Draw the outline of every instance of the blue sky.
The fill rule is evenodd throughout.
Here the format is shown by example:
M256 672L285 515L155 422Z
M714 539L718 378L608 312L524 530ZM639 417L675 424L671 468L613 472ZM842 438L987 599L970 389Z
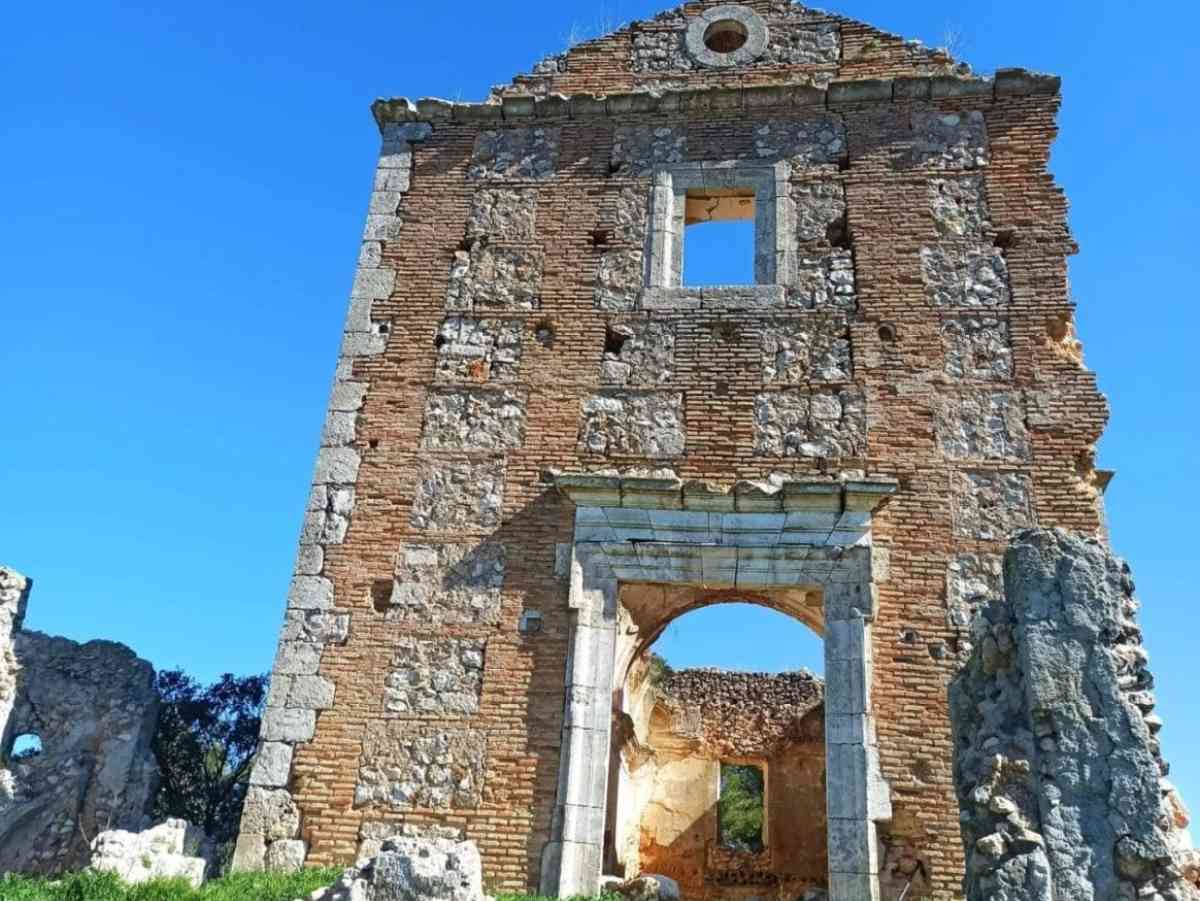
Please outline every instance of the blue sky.
M331 2L64 3L9 5L0 39L0 204L0 327L3 331L0 559L36 578L29 626L80 639L103 636L126 642L161 667L181 665L202 678L269 667L346 303L378 140L367 106L378 95L475 98L568 41L665 8L650 2L484 4ZM981 71L1017 64L1063 74L1066 100L1052 168L1072 199L1072 225L1084 251L1071 264L1082 339L1115 410L1100 462L1120 472L1108 495L1114 544L1135 566L1175 778L1200 807L1200 726L1191 692L1200 622L1193 585L1190 504L1200 484L1192 453L1197 441L1198 256L1194 249L1198 128L1189 72L1200 15L1195 4L1165 3L1145 18L1115 0L984 3L845 0L832 9L933 44L957 33L961 55ZM799 638L768 620L735 645L720 611L681 621L664 642L676 662L786 668L806 661Z

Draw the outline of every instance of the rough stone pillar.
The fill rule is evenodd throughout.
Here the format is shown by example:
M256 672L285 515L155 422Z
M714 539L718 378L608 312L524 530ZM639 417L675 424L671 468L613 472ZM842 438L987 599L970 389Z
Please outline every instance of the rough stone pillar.
M1156 734L1162 725L1151 713L1154 703L1129 568L1097 540L1057 530L1030 530L1017 534L1005 558L1005 598L984 608L975 624L976 646L964 671L951 686L951 710L956 736L955 778L961 808L967 864L965 891L969 901L1114 901L1141 898L1175 901L1200 897L1182 873L1184 845Z
M890 790L882 778L871 704L873 600L868 564L864 559L866 573L860 582L830 585L825 592L826 640L825 644L826 688L827 808L828 817L830 901L879 901L879 861L876 823L891 819Z
M571 646L567 663L566 701L557 799L551 839L543 854L541 894L563 898L596 894L602 872L607 791L616 634L617 582L601 559L591 559L576 546L572 560L569 605L572 612Z

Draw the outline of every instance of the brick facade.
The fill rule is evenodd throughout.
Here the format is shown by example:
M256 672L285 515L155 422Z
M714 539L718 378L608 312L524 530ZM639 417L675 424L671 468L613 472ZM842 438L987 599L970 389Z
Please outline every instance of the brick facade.
M1097 533L1103 520L1093 457L1108 411L1071 338L1066 199L1046 170L1060 99L1057 79L1010 70L979 80L947 58L858 23L773 0L748 0L771 34L758 59L729 69L702 65L687 55L687 23L720 4L694 3L568 51L476 106L390 100L375 105L385 144L276 672L292 687L274 686L263 741L291 763L256 776L244 827L237 865L258 867L272 841L305 842L310 864L348 863L381 823L452 826L478 842L493 891L537 886L557 798L570 624L561 548L575 540L575 507L553 487L549 472L662 471L727 487L736 481L860 471L897 479L900 491L872 520L871 543L888 558L889 578L878 582L873 645L875 723L892 805L879 866L883 896L895 897L915 872L914 896L948 900L960 891L963 859L953 782L946 691L967 641L963 560L986 570L1012 529L1035 523ZM704 162L785 165L796 263L781 286L658 302L647 278L658 169ZM421 759L420 778L395 778L397 755ZM541 631L520 630L524 611L541 613Z

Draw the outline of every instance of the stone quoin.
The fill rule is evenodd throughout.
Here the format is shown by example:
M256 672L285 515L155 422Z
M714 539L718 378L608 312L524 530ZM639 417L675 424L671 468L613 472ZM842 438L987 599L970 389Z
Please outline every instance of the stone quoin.
M769 747L720 752L766 762L769 804L800 797L813 810L796 835L795 896L848 901L961 898L965 869L948 686L980 646L971 622L1003 591L999 561L1014 531L1042 525L1104 538L1103 474L1093 463L1109 410L1074 338L1066 259L1075 252L1064 195L1046 169L1061 100L1059 78L1010 68L982 78L946 55L849 19L781 0L717 3L700 0L549 57L478 104L397 98L373 105L383 142L282 635L234 866L256 870L279 860L348 864L392 835L458 835L478 846L489 891L595 894L603 876L638 877L645 795L636 765L661 736L701 735L704 725L657 732L635 689L651 643L676 616L709 604L748 600L792 615L825 639L822 733L792 736L807 765L773 783ZM694 287L683 278L690 230L706 222L743 219L754 224L750 284ZM682 889L696 897L747 897L782 887L719 875L786 871L782 838L749 863L702 828L707 857Z

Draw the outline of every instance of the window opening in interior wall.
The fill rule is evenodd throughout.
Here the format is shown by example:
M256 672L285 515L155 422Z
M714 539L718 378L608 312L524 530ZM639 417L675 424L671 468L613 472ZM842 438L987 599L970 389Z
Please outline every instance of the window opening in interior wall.
M31 733L16 736L9 757L14 761L28 759L39 756L43 750L42 741L38 735Z
M756 199L753 190L746 188L715 189L707 188L687 191L684 219L682 282L684 286L749 285L755 284L756 235L755 231Z
M762 766L755 764L722 762L720 769L720 787L718 805L719 844L725 848L746 853L756 853L764 850L765 795L766 791L765 774Z

